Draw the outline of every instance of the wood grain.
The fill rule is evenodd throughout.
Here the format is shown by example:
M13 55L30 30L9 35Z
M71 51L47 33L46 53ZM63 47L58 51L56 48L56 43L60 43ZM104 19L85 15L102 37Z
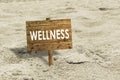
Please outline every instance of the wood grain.
M71 24L71 20L69 19L61 19L57 20L50 20L34 21L26 21L26 29L27 43L27 47L28 51L32 51L45 50L49 50L64 49L71 49L72 47L72 35ZM69 39L60 39L44 40L33 40L32 42L30 35L30 31L38 31L42 30L40 31L51 30L56 30L59 29L68 29L69 31L68 30L69 35ZM46 34L45 32L44 34ZM48 34L50 34L49 32Z

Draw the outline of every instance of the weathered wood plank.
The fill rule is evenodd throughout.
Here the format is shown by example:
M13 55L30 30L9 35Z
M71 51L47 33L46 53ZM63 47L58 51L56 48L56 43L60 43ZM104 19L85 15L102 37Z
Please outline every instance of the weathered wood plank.
M68 49L72 48L72 35L71 24L71 20L69 19L60 19L58 20L50 20L34 21L27 21L26 24L26 29L27 43L27 47L29 51L34 51L43 50L47 50L62 49ZM60 29L65 30L67 29L68 31L69 37L67 40L66 38L62 39L63 38L58 39L42 40L38 40L38 33L37 36L37 40L31 40L30 30L31 31L43 31L45 32L41 35L46 35L44 36L45 38L47 33L48 37L50 37L50 32L48 31L59 30L57 29L62 30ZM66 35L64 31L63 33L65 35ZM62 34L58 35L61 36L62 36ZM49 32L46 32L47 31Z
M35 44L31 44L26 48L29 48L27 49L31 51L44 50L48 50L55 49L53 50L66 49L71 49L72 47L72 42L63 42L59 43L49 43L39 44L41 43L37 44L39 43Z

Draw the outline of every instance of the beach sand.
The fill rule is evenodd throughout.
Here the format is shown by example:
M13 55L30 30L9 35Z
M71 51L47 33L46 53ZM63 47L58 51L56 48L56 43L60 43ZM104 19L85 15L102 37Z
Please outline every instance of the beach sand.
M119 80L120 78L120 0L0 0L0 80ZM73 45L73 49L55 50L53 51L54 63L53 65L49 67L48 62L48 52L46 51L39 51L36 53L34 52L28 53L26 48L27 44L26 39L26 21L43 20L45 20L48 16L52 19L67 19L65 18L71 19L72 29Z

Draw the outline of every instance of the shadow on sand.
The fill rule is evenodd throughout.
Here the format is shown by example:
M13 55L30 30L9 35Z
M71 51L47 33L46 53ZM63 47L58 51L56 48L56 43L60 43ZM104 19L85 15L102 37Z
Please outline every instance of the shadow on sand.
M13 52L14 52L17 57L20 58L24 59L37 57L41 59L47 66L48 64L48 60L44 58L47 56L48 56L48 51L37 51L27 52L27 47L18 47L20 48L15 48L9 49ZM53 56L58 55L59 55L59 53L55 51L53 51ZM28 56L25 56L26 55Z

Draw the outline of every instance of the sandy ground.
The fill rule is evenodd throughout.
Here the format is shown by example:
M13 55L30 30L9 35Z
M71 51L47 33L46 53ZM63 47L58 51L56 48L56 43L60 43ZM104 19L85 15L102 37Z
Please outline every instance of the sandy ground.
M120 0L0 0L0 80L120 80ZM54 56L54 65L53 65L49 67L48 64L48 56L47 51L40 51L36 53L35 52L29 53L27 53L26 46L27 46L26 41L26 26L25 22L27 21L34 20L43 20L47 17L49 17L52 19L56 19L69 18L72 20L73 42L73 49L69 50L68 49L64 50L57 50L53 52Z

